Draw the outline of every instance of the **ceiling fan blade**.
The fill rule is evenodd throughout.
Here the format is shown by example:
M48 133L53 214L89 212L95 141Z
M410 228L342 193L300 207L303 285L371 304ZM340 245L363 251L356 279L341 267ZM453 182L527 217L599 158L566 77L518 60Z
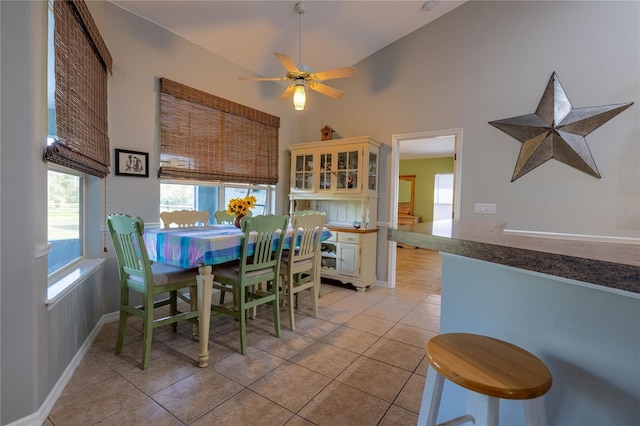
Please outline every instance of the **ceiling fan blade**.
M335 69L331 70L318 72L316 73L312 73L311 76L314 80L324 81L325 80L340 78L348 77L356 75L356 70L352 67L345 67L343 68Z
M316 91L331 97L336 98L343 97L344 93L338 90L318 82L309 82L308 85L309 88Z
M279 53L275 52L274 54L281 63L286 70L291 73L300 73L300 71L297 67L293 61L288 55L281 53Z
M244 77L239 77L240 80L244 80L263 81L281 81L288 80L287 78L283 77L282 78L278 77L270 78L262 77L258 78Z
M289 85L291 86L287 87L281 95L280 98L282 100L288 99L288 98L292 97L295 90L295 85Z

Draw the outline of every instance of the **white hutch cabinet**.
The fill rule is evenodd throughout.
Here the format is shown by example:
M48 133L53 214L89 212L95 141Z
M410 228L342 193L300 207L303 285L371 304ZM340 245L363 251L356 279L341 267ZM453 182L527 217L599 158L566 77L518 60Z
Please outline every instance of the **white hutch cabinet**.
M333 238L323 242L322 276L352 284L362 291L376 280L377 214L379 149L380 143L368 137L357 137L296 144L290 146L291 160L290 211L312 209L327 212L327 227L333 231Z

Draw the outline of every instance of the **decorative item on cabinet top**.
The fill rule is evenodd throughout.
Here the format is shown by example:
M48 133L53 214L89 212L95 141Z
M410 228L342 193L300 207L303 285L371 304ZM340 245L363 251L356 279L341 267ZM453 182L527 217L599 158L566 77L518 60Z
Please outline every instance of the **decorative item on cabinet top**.
M333 133L336 131L329 126L330 125L325 125L321 130L321 140L332 140L333 138Z

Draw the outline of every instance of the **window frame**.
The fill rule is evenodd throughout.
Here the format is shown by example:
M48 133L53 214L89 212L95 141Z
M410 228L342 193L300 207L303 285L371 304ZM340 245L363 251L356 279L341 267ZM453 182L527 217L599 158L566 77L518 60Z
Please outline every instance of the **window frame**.
M105 83L99 87L102 92L106 92L107 79L112 67L112 59L87 7L83 0L47 0L47 36L46 40L47 52L47 138L43 156L46 163L47 204L47 244L37 246L36 257L48 256L53 245L49 240L49 171L80 177L78 234L79 240L79 256L50 274L48 257L46 266L47 282L45 301L46 309L51 309L68 294L91 277L97 270L103 267L106 259L101 257L91 258L89 251L99 234L88 235L89 225L93 226L93 222L98 209L94 193L95 179L101 179L109 174L110 158L110 149L108 143L108 125L103 126L107 140L104 158L100 159L91 155L91 160L106 161L106 170L101 171L97 169L88 170L82 165L73 161L77 153L73 151L70 158L58 155L60 150L58 146L59 138L57 103L55 93L57 89L56 65L56 3L60 1L73 8L75 18L92 45L93 51L105 68ZM107 101L105 96L104 105L105 123L106 119ZM53 114L49 111L53 107Z
M266 184L258 184L236 183L217 181L200 181L188 180L166 179L160 179L160 185L164 184L181 185L197 187L199 186L214 187L218 187L218 197L217 202L218 206L217 210L226 210L225 190L228 188L247 189L247 192L252 189L265 190L266 192L265 205L264 203L265 214L273 214L275 207L275 199L276 185ZM161 203L159 204L159 212L167 211L169 210L162 210ZM202 206L199 207L193 206L194 209L203 210ZM215 221L215 217L211 217L209 221ZM162 201L162 193L161 196Z
M48 283L46 287L50 288L72 271L78 268L79 264L87 259L86 254L86 184L87 177L86 174L69 168L49 163L47 169L47 209L48 211L48 201L49 187L48 172L52 171L80 177L81 181L79 192L80 199L79 206L80 210L79 231L80 250L81 252L80 256L50 274L47 272ZM48 238L49 226L49 216L47 211L47 242L52 244Z

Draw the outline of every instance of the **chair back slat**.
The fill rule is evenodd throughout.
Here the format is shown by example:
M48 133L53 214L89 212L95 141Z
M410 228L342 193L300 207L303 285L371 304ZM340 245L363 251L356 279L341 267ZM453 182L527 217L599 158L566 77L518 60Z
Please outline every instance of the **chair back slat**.
M209 220L210 215L208 211L184 210L177 210L159 213L164 228L168 228L172 225L176 225L178 227L190 227L207 225Z
M240 262L240 273L244 274L259 270L271 270L268 274L271 279L277 279L279 272L279 268L284 242L284 238L280 238L281 233L286 232L289 216L269 215L260 215L253 217L245 217L242 223L242 227L244 234L242 245L242 256ZM249 248L253 246L253 252L249 257Z
M152 284L152 275L150 263L144 241L142 236L144 228L144 223L141 218L117 214L108 216L107 224L113 241L121 279L121 284L124 285L130 276L138 276L147 285Z
M326 219L326 215L322 214L309 213L302 215L294 215L292 224L293 230L293 241L296 241L297 245L296 249L290 251L290 259L293 261L304 260L314 257L320 249L320 238Z

